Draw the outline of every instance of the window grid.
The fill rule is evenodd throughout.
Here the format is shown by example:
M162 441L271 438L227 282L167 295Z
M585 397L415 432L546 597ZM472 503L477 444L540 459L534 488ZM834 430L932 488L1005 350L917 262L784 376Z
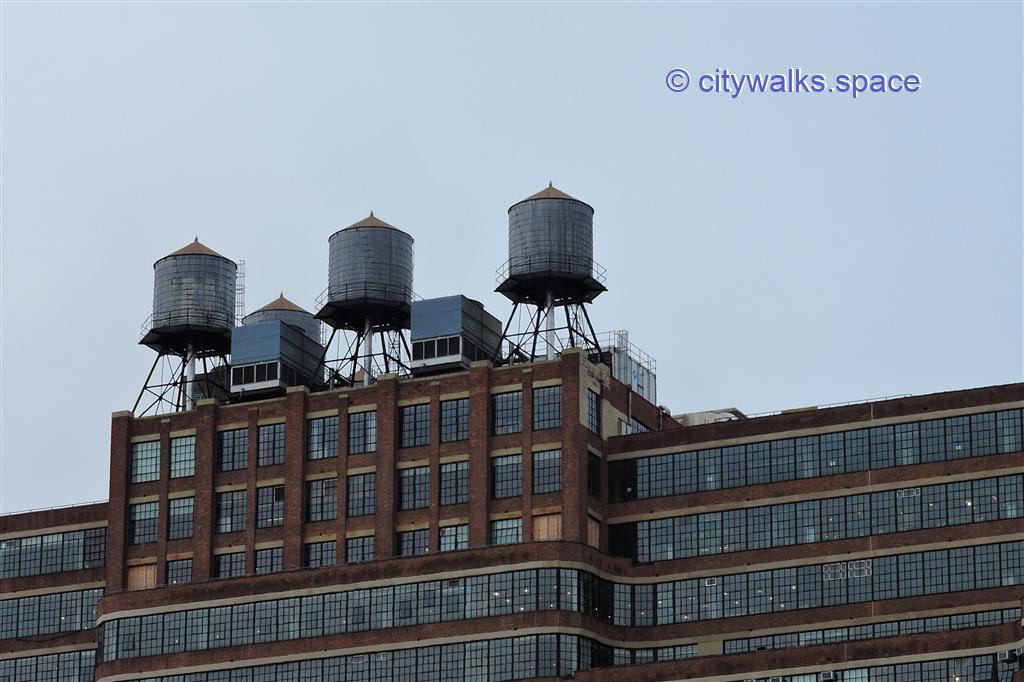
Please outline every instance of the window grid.
M160 473L160 444L159 440L133 443L131 447L131 483L138 483L158 480Z
M376 473L367 473L363 474L351 475L347 477L347 516L352 517L372 515L375 511Z
M429 507L430 494L429 485L429 466L399 469L398 474L399 510L408 510Z
M348 454L358 454L376 451L377 441L377 429L376 410L366 411L348 414Z
M374 560L374 536L364 536L366 537L349 538L346 542L346 561L350 564L369 562Z
M533 389L533 430L539 430L553 428L559 428L561 424L561 386L551 386Z
M522 518L494 520L490 522L490 545L500 545L517 544L522 542Z
M173 479L193 476L195 471L195 450L196 440L195 436L186 436L170 438L170 477Z
M166 584L170 585L190 583L192 579L192 559L181 559L177 560L171 560L166 562Z
M397 533L398 545L398 555L403 557L428 554L429 548L430 532L428 528L408 531L401 531Z
M256 574L265 574L279 572L283 569L283 547L271 548L256 550L255 555L255 570Z
M326 541L305 544L305 560L304 565L311 568L327 566L332 566L336 564L336 540Z
M217 533L227 533L245 530L247 503L245 490L217 493L216 502L216 525L215 529Z
M537 494L561 491L561 450L552 450L532 453L533 467L533 493Z
M245 575L245 552L232 552L228 553L219 554L215 556L215 576L218 578L226 578L241 577Z
M1023 449L1021 410L1007 410L967 417L932 420L841 432L806 438L777 440L696 452L686 452L614 462L609 465L609 498L613 502L680 494L723 487L736 487L789 480L801 477L839 474L877 468L1015 452ZM722 471L725 478L720 481L715 471Z
M451 400L441 401L440 405L441 413L441 442L445 443L469 440L469 398L463 398Z
M307 521L313 522L337 519L337 478L331 478L307 481Z
M169 540L189 538L193 536L194 514L194 497L170 499L168 505L169 512L168 535Z
M587 426L590 431L598 435L601 433L601 398L599 394L588 388L587 393Z
M285 423L260 426L258 432L258 447L257 466L265 466L283 464L285 453Z
M307 441L306 456L307 460L316 460L330 458L337 456L338 435L338 416L329 416L320 418L308 419L307 424Z
M517 391L502 393L491 395L492 429L492 435L502 435L522 432L522 391Z
M400 408L400 447L404 448L424 446L430 444L430 428L431 424L429 403L416 405L404 406Z
M158 502L148 502L129 505L129 525L128 532L130 545L156 542L158 534Z
M462 504L468 502L468 483L469 465L468 461L440 464L440 505Z
M469 529L468 524L460 524L458 525L446 526L439 528L439 543L441 552L469 549Z
M228 471L244 469L247 465L248 443L248 429L237 429L236 430L222 431L218 433L218 471Z
M522 494L522 455L517 454L491 458L492 498L497 499L519 496Z
M284 505L284 485L257 487L257 528L279 527L283 525Z

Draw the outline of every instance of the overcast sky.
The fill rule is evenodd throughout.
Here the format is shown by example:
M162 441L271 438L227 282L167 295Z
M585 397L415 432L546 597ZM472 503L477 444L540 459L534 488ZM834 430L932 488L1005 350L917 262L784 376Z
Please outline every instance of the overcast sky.
M733 405L748 412L1005 383L1022 380L1022 3L410 5L202 3L4 3L2 7L2 416L0 510L9 511L107 498L110 412L131 408L154 355L136 343L152 302L152 262L194 239L246 264L249 311L282 292L310 309L326 283L327 237L371 211L416 238L415 290L424 298L464 292L504 319L510 306L494 292L494 271L506 260L507 206L552 182L595 207L595 259L608 269L608 290L590 309L598 330L629 329L634 342L657 359L659 397L674 413ZM724 67L733 72L917 73L923 82L917 94L861 96L791 94L730 96L668 92L664 75L678 66L697 76Z

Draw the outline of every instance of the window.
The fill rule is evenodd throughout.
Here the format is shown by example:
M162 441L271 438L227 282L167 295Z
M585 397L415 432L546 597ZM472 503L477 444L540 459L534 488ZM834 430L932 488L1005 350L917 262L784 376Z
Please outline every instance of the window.
M336 565L336 542L332 540L330 541L307 543L305 546L305 558L304 565L311 568L318 567Z
M245 490L217 493L216 504L216 532L224 533L241 531L245 529L246 509L246 494Z
M377 441L377 422L375 410L352 413L348 414L348 455L372 452L376 451Z
M496 499L518 496L522 494L522 455L509 455L507 456L495 457L491 459L492 473L492 497Z
M232 552L230 553L219 554L215 556L215 577L220 578L225 578L240 577L245 575L245 552Z
M400 408L400 447L407 448L428 445L430 441L430 404L425 404L405 406Z
M149 502L129 505L129 526L128 530L129 544L142 544L156 541L158 532L158 502Z
M490 522L490 545L501 545L516 544L522 542L522 518L495 520Z
M307 451L306 456L307 460L316 460L334 457L337 455L338 433L338 416L333 416L310 419L307 422Z
M218 433L218 471L229 471L243 469L247 467L248 433L247 429L235 429L237 430L222 431Z
M464 461L440 464L440 505L462 504L468 502L468 481L469 461Z
M131 444L131 483L138 483L159 480L160 471L160 444L158 440Z
M441 443L463 441L469 439L469 398L453 399L440 402L441 416Z
M193 476L195 471L195 450L196 440L194 436L170 438L170 475L171 479Z
M429 529L419 529L421 530L402 531L397 534L398 556L409 556L422 555L427 553L429 548Z
M469 528L467 524L456 525L441 527L439 531L440 552L469 549L469 540L468 538Z
M192 579L192 559L182 559L178 560L166 561L166 585L190 583Z
M491 395L493 435L500 435L522 432L522 391L515 391Z
M187 497L185 498L178 498L169 500L169 510L168 539L172 540L177 539L189 538L193 536L194 513L194 497Z
M429 466L399 469L399 510L407 510L425 508L429 506Z
M533 453L533 493L537 494L560 491L561 487L561 450L552 450Z
M307 481L307 521L313 522L318 521L331 520L337 518L337 497L336 493L337 483L337 478L330 478L326 479Z
M366 537L349 538L346 542L346 560L349 564L368 562L374 560L374 536L364 536Z
M590 431L598 435L601 433L601 399L600 395L592 390L587 389L587 426Z
M279 527L283 525L284 501L284 485L277 485L257 488L257 528Z
M275 465L284 463L285 447L285 424L272 424L260 426L258 432L258 447L257 466Z
M283 547L267 548L255 551L255 570L256 574L265 574L279 572L283 569Z
M375 492L376 488L375 473L368 473L364 474L352 475L347 477L347 515L353 517L369 515L375 513Z
M538 430L552 428L557 428L561 426L561 385L533 389L533 430Z

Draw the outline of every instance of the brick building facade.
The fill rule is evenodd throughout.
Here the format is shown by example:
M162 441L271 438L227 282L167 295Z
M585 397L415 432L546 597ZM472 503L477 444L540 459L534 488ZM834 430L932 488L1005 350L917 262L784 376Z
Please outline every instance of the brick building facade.
M280 398L230 404L201 401L194 410L144 418L118 411L111 422L110 495L107 503L0 517L0 681L62 680L206 682L216 680L707 680L1024 682L1014 652L1023 642L1020 605L1024 596L1024 385L1017 384L686 426L612 379L607 368L570 349L557 360L501 367L478 361L467 371L411 380L385 375L371 386L319 392L296 387Z

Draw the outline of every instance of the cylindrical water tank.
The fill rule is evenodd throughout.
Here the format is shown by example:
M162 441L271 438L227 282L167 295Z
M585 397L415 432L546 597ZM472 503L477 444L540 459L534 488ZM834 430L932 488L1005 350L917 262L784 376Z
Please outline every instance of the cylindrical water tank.
M234 325L236 274L237 264L196 241L154 263L154 288L153 311L150 328L154 333L164 335L187 336L192 330L200 334L229 332Z
M394 319L394 310L402 309L407 319L413 291L413 237L377 218L371 212L370 216L333 234L329 239L329 276L327 305L335 311L335 319L363 316L371 319L372 324Z
M320 333L321 323L309 312L284 297L283 293L277 299L257 310L243 317L243 324L250 325L268 321L281 321L297 327L309 338L317 343L321 342Z
M554 275L575 278L588 278L592 276L593 254L593 207L549 185L549 187L509 207L508 275L512 277Z

